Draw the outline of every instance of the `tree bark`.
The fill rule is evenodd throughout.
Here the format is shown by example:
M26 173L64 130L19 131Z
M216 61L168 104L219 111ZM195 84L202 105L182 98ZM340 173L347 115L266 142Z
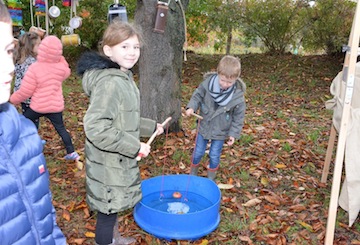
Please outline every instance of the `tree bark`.
M141 115L161 122L170 116L174 119L171 122L170 130L175 132L180 131L181 103L181 90L183 51L183 45L185 41L185 29L183 11L187 7L189 0L171 0L163 2L169 2L164 33L160 33L154 32L155 21L157 10L157 0L138 0L135 15L135 20L137 24L141 26L144 37L145 44L141 51L141 55L139 61L139 85L141 96Z
M232 27L230 26L229 30L227 31L227 35L226 50L226 55L229 55L231 50L232 36Z

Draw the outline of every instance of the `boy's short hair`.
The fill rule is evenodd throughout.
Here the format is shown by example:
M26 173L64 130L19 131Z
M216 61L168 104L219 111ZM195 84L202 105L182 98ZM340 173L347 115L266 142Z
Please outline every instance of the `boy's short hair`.
M240 60L236 57L229 55L225 55L220 61L217 68L217 73L231 79L235 79L239 77L240 77L241 71L241 65Z

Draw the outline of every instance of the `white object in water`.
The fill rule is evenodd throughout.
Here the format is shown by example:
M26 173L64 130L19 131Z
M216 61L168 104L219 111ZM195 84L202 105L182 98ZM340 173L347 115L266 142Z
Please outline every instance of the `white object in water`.
M187 204L180 202L171 202L173 203L168 203L168 207L167 212L174 214L184 214L188 213L190 208L189 207Z

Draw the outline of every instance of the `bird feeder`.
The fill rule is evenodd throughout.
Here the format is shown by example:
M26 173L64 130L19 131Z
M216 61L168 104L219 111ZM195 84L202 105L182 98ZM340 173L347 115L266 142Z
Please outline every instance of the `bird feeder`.
M109 6L108 15L108 23L110 23L116 18L124 22L126 22L128 21L126 7L120 4L119 4L118 0L115 0L114 4L113 4Z
M155 23L154 32L160 33L164 33L166 24L166 19L168 11L168 3L160 1L158 1L157 6L157 11Z

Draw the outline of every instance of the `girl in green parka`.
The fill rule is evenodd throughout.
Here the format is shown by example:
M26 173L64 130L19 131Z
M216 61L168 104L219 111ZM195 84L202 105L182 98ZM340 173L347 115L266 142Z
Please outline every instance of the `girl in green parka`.
M136 158L140 153L144 158L150 153L150 146L140 141L140 137L148 137L157 130L157 134L163 133L163 128L153 120L140 117L140 96L138 88L134 81L130 70L138 60L140 55L141 37L140 33L133 25L126 22L113 21L104 32L102 43L102 55L93 52L85 53L78 62L77 71L82 77L82 84L85 92L90 98L89 106L84 118L84 129L86 136L85 152L86 156L86 178L87 202L91 209L97 212L97 219L95 235L96 244L131 244L137 241L133 238L119 236L117 213L132 208L141 199L140 178L140 172Z

